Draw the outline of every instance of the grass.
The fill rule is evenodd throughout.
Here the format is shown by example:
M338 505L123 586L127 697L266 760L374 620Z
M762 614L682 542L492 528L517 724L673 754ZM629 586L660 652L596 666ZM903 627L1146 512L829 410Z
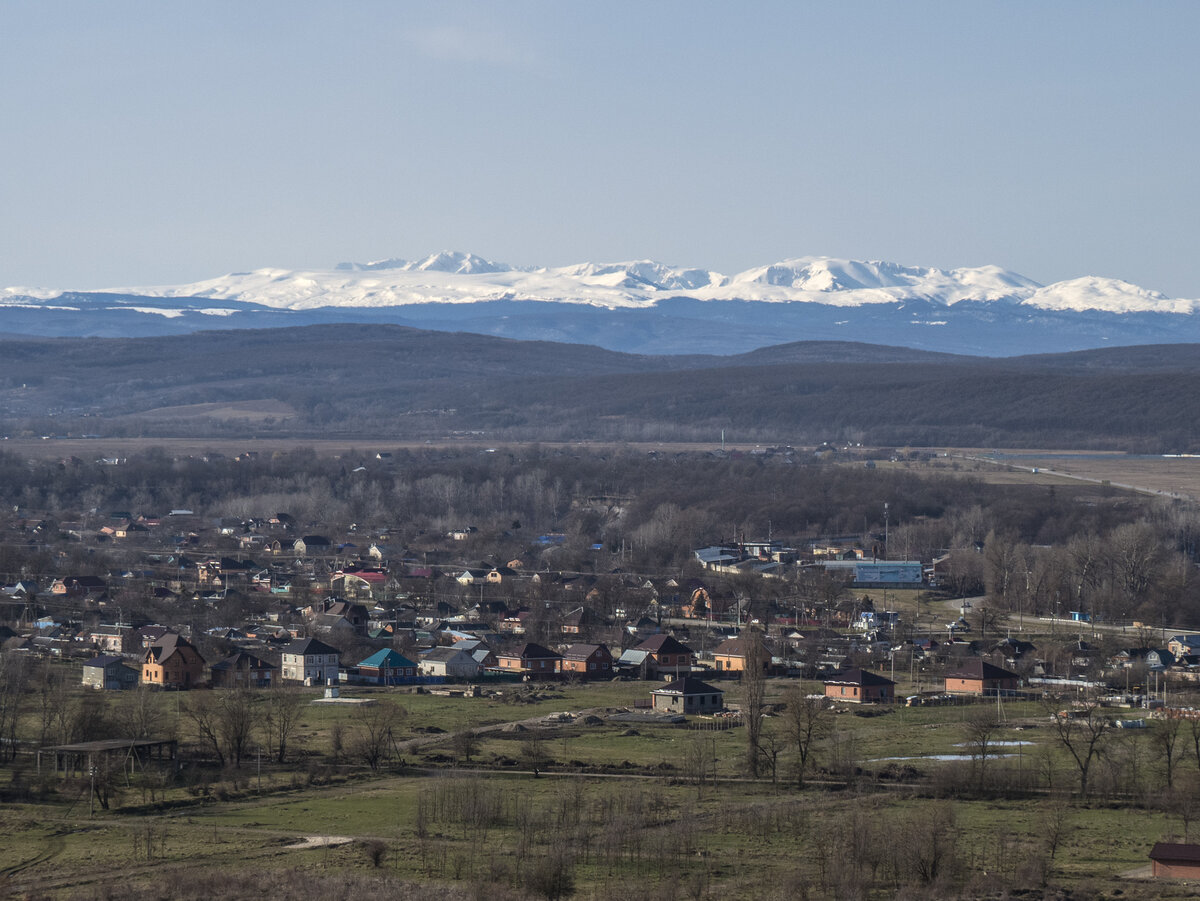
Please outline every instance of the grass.
M1085 805L1035 792L1026 797L969 797L975 785L971 763L907 762L908 783L873 785L868 776L889 769L879 758L964 753L965 717L988 706L905 708L866 718L849 709L832 719L840 754L852 773L848 789L818 779L807 792L792 789L788 751L782 757L779 786L745 780L745 730L707 732L667 725L613 723L485 734L469 766L456 758L454 732L570 711L623 707L649 695L650 683L607 683L588 686L562 685L522 694L523 702L352 689L347 694L393 699L408 711L401 737L431 742L404 756L429 774L386 770L372 774L353 760L332 768L322 761L336 723L351 730L362 711L328 704L304 709L305 752L287 767L264 763L260 795L256 759L237 774L199 771L214 787L168 789L163 807L147 803L135 782L112 810L89 812L85 785L22 777L34 790L58 788L41 803L8 803L0 808L0 828L8 837L0 863L0 889L62 898L101 894L119 878L149 889L165 869L193 882L215 872L263 875L290 869L310 873L314 884L334 873L385 876L445 886L491 885L524 897L528 872L555 864L555 847L587 848L571 865L579 895L614 897L684 886L697 897L782 897L786 887L810 886L810 898L842 894L821 862L843 858L858 840L897 854L923 838L923 830L949 816L958 857L953 879L964 890L986 870L998 884L1025 884L1024 861L1044 859L1048 819L1061 809L1067 835L1051 866L1050 881L1070 887L1097 881L1111 887L1118 873L1143 865L1152 842L1182 830L1180 820L1149 805L1163 776L1153 763L1149 732L1118 734L1094 776L1095 797ZM1057 790L1070 792L1078 782L1074 765L1058 745L1041 705L1018 702L1004 705L1007 724L993 739L1033 741L1016 760L989 760L990 778L1011 784L1051 770ZM860 874L880 897L915 877L891 857L891 870ZM718 785L693 783L686 760L696 747L717 760ZM531 749L545 755L542 778L519 772L468 772L504 761L526 769ZM350 836L351 845L302 849L288 847L305 835ZM485 829L472 821L472 805L491 799L500 811ZM1141 789L1136 795L1114 793L1136 768ZM789 682L771 680L767 701L778 701ZM0 769L0 790L12 794L11 769ZM373 843L382 843L382 864L377 870L368 853ZM1180 782L1197 779L1195 761L1187 761ZM852 775L855 762L869 774L861 779ZM580 764L597 772L577 776ZM926 777L914 785L912 769Z

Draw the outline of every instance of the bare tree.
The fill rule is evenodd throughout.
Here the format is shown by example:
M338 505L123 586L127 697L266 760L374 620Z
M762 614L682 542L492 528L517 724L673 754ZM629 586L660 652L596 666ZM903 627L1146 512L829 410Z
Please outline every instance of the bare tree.
M965 743L970 751L977 775L977 788L982 789L985 783L985 772L988 755L994 750L995 736L1001 725L992 707L973 708L964 721Z
M254 693L242 687L220 691L219 706L220 719L219 726L227 751L227 757L239 768L243 760L249 753L255 722L253 707Z
M1084 708L1051 713L1051 720L1055 736L1074 761L1079 771L1080 797L1087 797L1089 772L1092 764L1103 752L1106 741L1111 731L1111 721L1099 715L1096 705L1092 704Z
M1180 742L1183 720L1177 717L1172 717L1156 722L1151 737L1152 745L1159 755L1163 765L1166 787L1171 790L1174 786L1175 771L1183 752L1183 748Z
M195 737L216 756L221 767L229 762L238 767L249 751L255 719L252 707L253 695L248 689L239 688L218 692L201 691L192 693L186 704L182 705L181 711L192 727Z
M264 702L261 723L266 745L278 763L284 763L293 738L299 725L305 702L305 697L298 686L284 685L280 684L272 687L264 692L262 696Z
M224 767L226 758L223 744L220 738L219 713L211 692L193 692L180 708L182 715L191 726L195 739L216 756L219 764Z
M25 659L17 654L0 654L0 762L6 762L15 757L17 747L18 727L21 701L28 683L28 669Z
M816 746L829 732L832 716L825 697L811 697L805 693L801 685L792 685L784 694L783 728L789 742L796 753L796 782L798 789L803 787L806 773L814 759Z
M756 778L760 775L762 718L764 711L764 704L767 660L765 648L759 634L748 629L743 634L744 668L741 675L744 702L743 719L747 741L746 761L752 777Z
M479 739L477 733L470 729L464 729L454 734L451 741L452 746L457 755L465 762L469 763L473 755L477 752L479 745Z
M701 796L702 788L706 778L709 774L711 759L708 745L710 740L704 733L700 732L689 737L683 749L682 759L685 773L697 786L697 797Z
M406 717L406 710L391 701L382 701L368 707L364 713L358 718L353 728L352 746L356 755L373 770L378 769L394 749L396 737L395 732Z
M122 692L115 713L116 720L125 737L140 739L155 737L166 737L175 733L173 723L166 720L164 709L162 692L144 685L140 685L130 691Z

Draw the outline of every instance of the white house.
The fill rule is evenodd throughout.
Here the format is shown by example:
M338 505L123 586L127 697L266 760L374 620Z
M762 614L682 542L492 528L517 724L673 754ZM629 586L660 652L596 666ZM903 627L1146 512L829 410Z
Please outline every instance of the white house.
M473 656L465 651L449 647L436 647L421 655L419 663L419 671L422 676L438 676L450 679L473 679L479 674L479 665Z
M291 642L282 649L282 663L280 673L282 680L286 682L299 682L308 685L325 685L331 680L336 684L339 677L338 650L314 638L305 638Z

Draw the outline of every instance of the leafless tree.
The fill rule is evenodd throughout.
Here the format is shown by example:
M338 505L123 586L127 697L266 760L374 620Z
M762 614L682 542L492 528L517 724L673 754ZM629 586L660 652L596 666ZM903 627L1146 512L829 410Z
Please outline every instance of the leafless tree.
M747 741L746 761L752 777L758 778L761 766L761 739L766 677L766 652L760 634L747 628L743 633L744 649L744 668L741 675L744 702L743 719Z
M378 769L394 749L396 737L395 733L406 716L406 710L391 701L381 701L366 708L362 715L358 717L352 729L352 746L356 755L373 770Z
M1176 717L1170 717L1155 723L1151 738L1153 747L1158 753L1162 762L1166 786L1169 791L1174 787L1176 768L1182 755L1184 747L1181 743L1183 720Z
M806 773L814 759L817 745L829 732L832 716L826 701L823 697L809 697L801 685L792 685L784 694L783 728L790 744L796 753L796 782L798 789L803 787Z
M479 741L477 733L470 729L464 729L455 733L451 741L452 746L457 755L465 762L470 763L472 756L478 751Z
M298 686L282 685L274 685L262 694L263 704L261 723L266 745L278 763L284 763L293 739L298 728L305 703L305 697Z
M982 789L984 785L987 759L994 749L995 737L1001 726L994 710L988 706L973 709L967 716L963 724L967 746L970 751L977 774L977 788Z
M1101 756L1111 731L1111 721L1099 715L1095 704L1080 709L1051 712L1052 727L1055 737L1068 752L1079 770L1080 797L1087 797L1089 772L1092 764Z
M1038 832L1043 838L1051 863L1055 859L1056 853L1068 833L1070 825L1070 808L1066 801L1060 798L1050 802L1048 806L1044 807L1040 816Z
M162 692L144 685L140 685L134 689L121 693L115 712L116 721L124 736L139 739L154 737L168 737L174 734L174 723L167 721L164 709Z
M0 653L0 762L7 762L15 756L17 747L19 715L21 703L29 678L26 660L21 655Z
M253 695L249 690L240 688L221 691L194 691L180 710L191 725L196 739L216 756L222 767L228 762L238 767L249 751L255 720L252 707Z

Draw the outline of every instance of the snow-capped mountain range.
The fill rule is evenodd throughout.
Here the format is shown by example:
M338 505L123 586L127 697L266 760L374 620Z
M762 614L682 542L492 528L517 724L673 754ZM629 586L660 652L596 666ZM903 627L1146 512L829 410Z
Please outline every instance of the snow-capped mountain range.
M596 344L618 350L665 353L702 352L731 353L794 340L852 340L994 355L1128 344L1200 341L1200 300L1179 300L1112 278L1084 277L1045 286L1000 267L941 269L818 257L791 259L729 275L703 269L675 267L651 260L605 264L589 263L553 268L515 267L463 252L441 252L419 260L392 259L313 270L258 269L185 285L77 291L17 288L0 289L0 332L53 335L130 335L176 333L208 328L284 326L338 321L393 322L421 327Z

